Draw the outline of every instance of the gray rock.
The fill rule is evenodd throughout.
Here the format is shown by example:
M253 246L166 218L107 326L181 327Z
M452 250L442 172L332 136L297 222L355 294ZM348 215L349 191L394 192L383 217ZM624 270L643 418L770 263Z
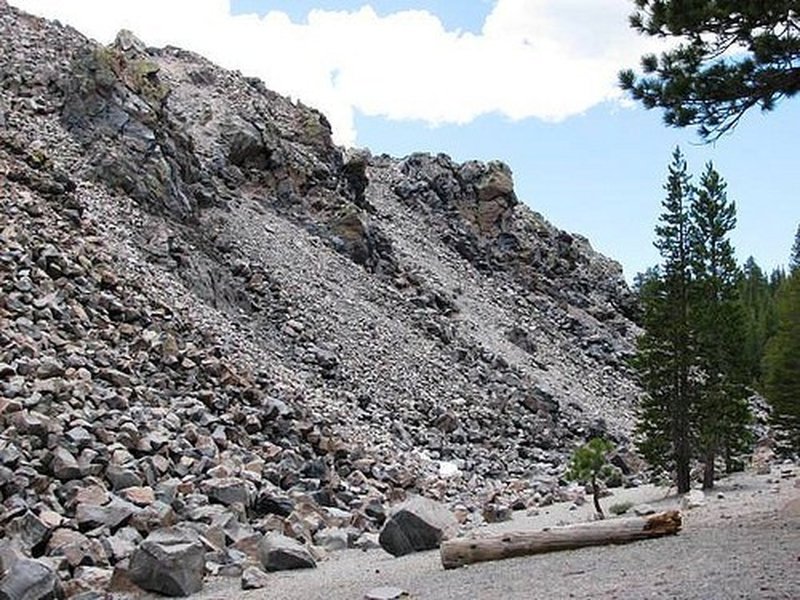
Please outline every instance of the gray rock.
M114 530L124 524L132 515L138 511L138 508L134 505L116 497L112 497L111 501L107 505L99 506L85 503L79 504L76 510L76 519L79 525L82 530L92 529L99 527L106 526Z
M80 478L83 474L76 458L65 448L59 447L53 450L51 468L54 476L63 481L71 480Z
M438 548L442 541L454 535L458 526L456 518L444 505L423 497L413 497L395 508L381 531L379 539L382 548L394 556L400 556L414 552Z
M401 600L409 597L409 593L400 588L391 586L380 587L374 588L367 592L364 597L364 600Z
M109 465L106 471L106 477L111 484L113 489L117 491L130 487L139 487L143 484L141 477L133 471L116 465Z
M706 497L703 491L699 490L691 490L686 494L684 496L681 501L683 509L690 510L705 506L706 502Z
M10 538L14 539L17 543L29 553L44 542L49 533L49 528L35 515L31 511L26 511L25 513L9 521L5 526L5 535Z
M262 589L268 587L269 583L269 576L261 569L257 567L251 566L244 569L241 578L241 589L245 590Z
M153 531L131 555L128 576L134 583L143 589L160 593L169 596L186 596L202 590L205 565L205 550L197 535L179 528L170 528Z
M52 598L62 598L63 594L60 582L56 573L50 566L40 561L26 558L20 558L13 563L6 575L0 582L0 600L48 600Z
M202 485L203 490L211 501L215 501L228 506L238 503L246 507L250 505L252 496L250 490L250 485L245 480L237 478L215 478L204 481Z
M656 512L655 508L648 504L641 504L633 507L633 512L638 516L645 516L657 513Z
M321 530L314 535L314 544L330 552L344 550L348 548L348 544L349 536L346 530L338 528L327 528Z
M40 363L36 371L36 376L40 379L46 379L63 376L64 372L64 367L58 360L51 358L45 358Z
M316 568L316 562L311 554L302 544L291 538L271 531L265 535L259 544L258 550L260 562L266 571L278 571L311 568Z
M99 566L108 564L108 554L101 541L97 539L91 539L77 531L65 528L59 528L54 531L47 543L47 556L62 556L71 567L76 567L80 565Z

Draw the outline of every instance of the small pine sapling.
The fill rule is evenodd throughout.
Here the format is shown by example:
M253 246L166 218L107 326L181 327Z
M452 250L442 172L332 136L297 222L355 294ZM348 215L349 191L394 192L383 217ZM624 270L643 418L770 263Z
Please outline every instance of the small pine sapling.
M584 483L589 482L592 490L594 506L598 518L604 520L605 516L599 502L599 488L598 481L611 475L613 470L608 461L608 455L614 448L612 443L602 438L594 438L576 450L571 459L566 476L568 480Z

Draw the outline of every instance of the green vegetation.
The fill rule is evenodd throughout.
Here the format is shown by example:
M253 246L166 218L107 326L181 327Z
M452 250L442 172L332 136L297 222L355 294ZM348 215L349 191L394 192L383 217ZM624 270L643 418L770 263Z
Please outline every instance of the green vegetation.
M610 513L617 516L622 515L628 512L634 505L634 503L630 501L625 501L613 504L609 508Z
M749 384L757 388L762 380L762 363L767 341L774 335L777 329L777 315L773 288L767 277L751 256L744 264L742 276L738 284L738 296L744 320L744 338L742 352L742 360L746 378Z
M686 162L680 150L676 148L669 169L668 180L664 187L667 195L662 204L664 211L656 228L656 246L664 260L658 269L654 269L640 287L640 298L643 304L645 333L638 341L638 352L634 362L646 394L643 400L638 425L640 451L653 465L675 471L679 493L688 492L690 485L690 463L692 455L692 413L696 404L697 378L692 376L696 340L690 325L690 298L689 211L694 195Z
M746 450L749 439L747 426L750 422L742 349L744 342L744 323L742 310L738 301L737 286L740 274L728 236L736 224L735 204L728 201L725 183L710 162L701 177L690 211L690 250L692 269L691 319L697 336L697 351L702 378L699 385L697 414L698 446L705 468L703 483L704 490L712 488L714 483L714 467L716 458L722 454L729 460L732 455Z
M800 269L795 268L778 290L776 295L777 327L775 334L767 344L763 363L764 377L764 392L773 409L773 421L786 438L781 441L785 451L800 450Z
M638 351L634 363L646 393L641 405L638 426L640 450L652 464L674 472L679 493L689 492L691 460L700 456L705 463L704 488L713 487L715 457L722 455L729 459L747 443L747 426L751 418L746 401L745 370L742 352L744 341L744 318L737 291L740 275L728 236L735 225L735 205L728 202L725 183L710 163L702 176L698 187L692 185L686 162L680 150L676 148L669 169L662 215L656 230L656 245L662 257L662 264L639 279L639 294L643 306L645 332L638 341Z
M791 253L789 265L790 272L793 274L800 269L800 225L798 225Z
M597 516L602 519L605 517L599 502L599 480L611 476L613 470L608 461L608 455L614 448L612 443L602 438L594 438L576 450L570 462L566 476L568 480L591 484L594 506Z
M794 0L634 0L636 8L630 19L630 26L646 36L673 38L680 43L660 56L646 55L641 60L643 75L627 70L620 73L620 85L647 108L659 107L665 110L665 122L672 127L697 126L703 139L712 140L733 129L750 108L759 107L765 111L772 110L781 99L794 96L800 88L800 1Z

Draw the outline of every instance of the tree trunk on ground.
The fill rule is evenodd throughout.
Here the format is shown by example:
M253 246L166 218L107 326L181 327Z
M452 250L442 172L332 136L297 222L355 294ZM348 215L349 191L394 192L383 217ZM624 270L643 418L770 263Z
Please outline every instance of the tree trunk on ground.
M483 538L458 538L444 542L440 549L442 563L445 569L457 568L468 564L591 546L623 543L675 534L681 529L681 517L679 511L671 511L650 516L613 519L539 531L515 532Z
M716 453L712 449L706 452L704 468L703 481L702 490L710 490L714 487L715 469L714 465L716 457Z
M597 515L600 519L604 519L605 517L604 513L600 505L599 500L599 489L596 477L593 473L591 482L592 486L593 501L595 510Z

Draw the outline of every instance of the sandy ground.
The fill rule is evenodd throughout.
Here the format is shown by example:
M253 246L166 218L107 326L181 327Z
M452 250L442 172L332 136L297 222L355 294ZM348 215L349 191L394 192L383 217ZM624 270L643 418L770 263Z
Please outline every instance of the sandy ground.
M680 535L621 546L604 546L479 564L445 572L441 566L438 550L394 559L382 550L338 552L319 564L317 570L272 574L272 585L264 590L242 592L238 579L211 579L195 598L227 600L231 598L297 600L354 600L363 598L366 592L378 586L396 586L407 591L411 599L450 600L460 599L603 598L637 599L656 598L694 598L698 599L769 598L800 599L800 468L791 467L791 476L781 477L789 468L784 466L767 475L739 474L720 481L716 490L707 496L707 505L683 512L684 526ZM533 529L588 520L592 512L591 503L572 511L569 504L553 505L534 517L518 516L511 522L488 526L480 531L492 533L516 529ZM645 502L659 510L680 507L680 498L664 488L648 486L620 491L602 501L605 507L620 501Z

